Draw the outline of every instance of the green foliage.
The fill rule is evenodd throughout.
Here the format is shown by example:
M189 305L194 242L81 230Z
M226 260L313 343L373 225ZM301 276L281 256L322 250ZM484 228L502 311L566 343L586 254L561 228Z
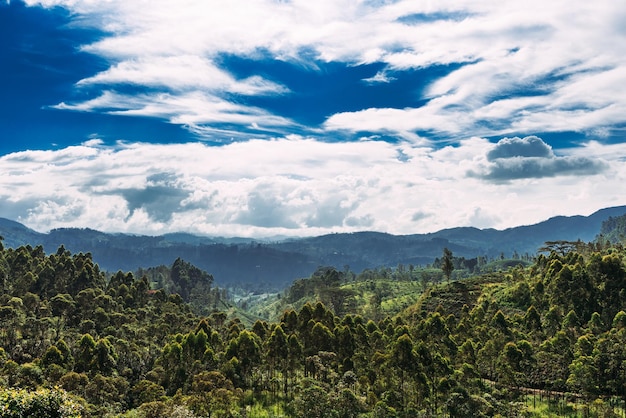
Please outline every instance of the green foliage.
M452 250L451 252L448 248L444 248L443 251L441 266L443 272L448 281L449 281L453 270L454 270L453 259Z
M80 418L84 410L81 404L72 399L66 392L58 390L52 390L40 389L36 391L29 391L21 389L0 389L0 418L21 418L25 417L40 418Z
M137 277L143 278L141 284L144 289L154 288L155 289L163 289L164 292L171 295L175 294L180 296L182 300L189 303L197 314L206 315L219 306L221 307L226 303L225 291L213 286L213 276L188 262L178 257L170 267L162 265L161 266L144 269L139 269L136 273Z
M379 320L387 316L393 316L417 302L424 289L432 280L428 278L426 284L418 277L421 270L413 269L403 273L386 269L374 270L367 270L355 276L349 272L340 272L331 268L319 268L310 278L295 280L291 286L285 292L285 297L279 298L266 298L254 303L247 303L247 308L254 314L272 321L279 321L285 311L300 309L306 303L321 302L336 315L341 316L345 315L356 314ZM441 270L434 270L433 276L442 275Z
M613 243L626 243L626 215L621 215L623 216L610 217L606 220L602 222L600 233L600 237Z
M88 254L73 255L63 248L48 257L38 248L0 249L6 277L0 304L0 380L5 393L45 393L86 404L83 415L139 417L175 416L186 417L274 416L384 417L389 416L514 416L533 412L518 402L526 391L569 392L594 416L610 416L610 405L620 404L626 382L626 278L624 249L614 248L594 252L579 244L540 256L535 264L526 268L516 263L506 270L462 279L462 261L452 257L454 275L448 283L441 268L382 268L358 274L321 267L308 279L300 280L273 306L272 318L264 320L192 306L214 290L210 276L178 258L171 268L154 268L148 276L117 272L106 283ZM484 269L488 264L482 263L472 269ZM160 283L164 289L150 290Z

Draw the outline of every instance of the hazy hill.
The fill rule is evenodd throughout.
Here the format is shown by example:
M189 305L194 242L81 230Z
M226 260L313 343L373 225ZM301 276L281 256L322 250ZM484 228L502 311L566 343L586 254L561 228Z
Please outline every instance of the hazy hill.
M0 234L4 239L4 246L14 248L24 245L36 243L42 243L46 236L47 235L36 232L20 223L4 218L0 218Z
M213 275L217 284L238 283L253 283L261 289L284 287L296 278L307 277L319 266L326 265L342 269L347 265L355 272L381 266L424 265L441 256L443 247L451 249L455 256L470 258L478 256L497 257L502 253L509 257L513 252L534 255L545 241L572 240L592 241L600 231L603 220L626 214L626 206L601 209L590 216L556 217L537 224L501 230L465 227L448 229L429 234L395 235L373 232L334 234L308 238L293 239L277 242L257 242L240 238L201 237L189 234L170 234L157 237L122 234L109 234L89 229L66 228L53 230L46 234L40 233L11 220L0 219L0 233L4 238L4 245L10 247L43 245L46 252L54 252L61 244L73 252L90 252L102 269L113 271L133 271L140 267L149 267L163 264L170 265L176 258L181 257Z
M508 257L515 251L521 255L527 253L534 255L546 241L566 240L590 242L599 234L603 220L626 213L626 206L601 209L590 216L555 217L534 225L517 227L501 230L466 227L451 228L428 234L400 235L401 236L372 232L363 232L348 234L333 234L309 238L296 239L273 244L272 247L307 254L319 260L321 265L331 265L340 268L347 264L355 271L378 266L396 266L400 263L405 264L424 265L432 262L436 257L440 257L445 246L451 249L455 255L470 258L478 256L498 257L502 252Z

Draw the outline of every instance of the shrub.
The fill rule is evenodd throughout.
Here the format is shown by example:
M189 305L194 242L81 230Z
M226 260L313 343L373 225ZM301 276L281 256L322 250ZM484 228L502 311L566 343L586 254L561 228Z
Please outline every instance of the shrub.
M80 418L82 415L83 407L69 396L66 392L56 389L52 390L44 389L40 389L36 391L29 391L21 389L0 389L0 418L20 418L24 417L41 418Z

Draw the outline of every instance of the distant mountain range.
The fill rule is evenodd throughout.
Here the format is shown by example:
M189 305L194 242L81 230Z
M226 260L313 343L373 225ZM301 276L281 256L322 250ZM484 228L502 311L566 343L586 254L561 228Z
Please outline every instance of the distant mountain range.
M527 253L533 255L547 241L563 240L588 242L594 240L600 230L602 222L609 218L626 214L626 206L601 209L589 216L555 217L537 224L500 230L465 227L447 229L428 234L396 235L374 232L341 233L271 242L264 242L241 238L213 238L181 233L158 236L146 236L104 233L90 229L63 228L53 230L46 234L35 231L17 222L0 218L0 235L4 237L4 246L15 248L22 245L42 245L47 253L55 252L60 245L73 252L90 252L102 269L109 271L134 271L141 267L171 265L178 256L212 274L217 284L222 286L240 283L256 283L261 288L282 288L297 278L308 277L318 266L334 266L339 269L349 266L355 272L382 266L394 267L400 264L426 265L441 255L445 246L456 256L471 258L478 256L496 257L503 253L506 257L516 252L521 255Z

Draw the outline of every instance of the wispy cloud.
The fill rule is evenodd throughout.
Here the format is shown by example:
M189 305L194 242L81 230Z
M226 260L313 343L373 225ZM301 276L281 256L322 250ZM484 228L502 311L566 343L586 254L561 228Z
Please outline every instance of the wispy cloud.
M383 71L378 71L374 76L367 78L363 79L364 82L369 84L384 83L389 83L395 80L395 78L390 76L385 72Z
M626 176L623 161L600 143L586 143L584 157L573 155L555 156L544 142L527 140L521 147L511 146L511 138L496 145L479 138L464 140L457 146L438 149L416 148L406 143L393 145L385 142L327 143L305 138L292 137L265 141L249 141L214 147L201 144L157 145L142 143L121 143L108 147L97 141L55 151L25 151L0 157L0 199L3 216L19 220L38 230L68 226L81 226L105 230L152 234L180 231L217 235L270 236L281 234L295 236L370 229L402 234L431 231L461 225L502 228L542 220L552 215L590 213L599 208L623 203L613 191L621 188ZM510 175L514 168L506 164L519 158L539 160L543 171L522 176ZM584 160L604 169L591 172L596 176L578 177L569 169ZM401 162L397 157L399 152L406 156Z
M148 58L143 56L141 60L124 61L104 71L93 76L79 81L78 86L99 84L103 85L128 83L143 86L181 91L192 90L205 90L219 93L226 92L248 96L278 94L283 94L288 92L287 88L258 76L254 76L241 80L237 80L229 73L215 66L213 62L205 58L197 56L180 56L166 57L158 56Z
M163 145L118 141L110 136L83 135L84 144L51 151L25 151L0 157L0 213L41 230L65 226L87 226L103 230L154 234L178 231L243 236L304 235L369 229L399 233L426 232L459 225L502 228L542 220L553 215L587 214L601 207L624 204L619 193L626 178L626 150L622 144L626 113L626 3L607 0L501 2L485 0L367 2L348 0L293 1L253 0L245 3L221 0L150 1L26 0L27 5L70 10L67 29L88 27L98 33L75 48L96 58L99 64L73 81L72 90L51 102L54 110L153 118L184 127L205 142ZM555 133L578 132L562 143L548 143Z
M192 129L203 130L202 125L219 124L233 124L242 126L255 125L258 129L262 126L269 126L274 128L296 124L285 118L271 114L260 108L247 106L227 101L211 95L196 91L178 94L155 92L139 94L128 94L112 91L105 91L99 97L75 104L61 103L52 107L62 110L70 110L88 112L100 112L115 115L138 116L145 116L161 118L177 124L186 125Z
M371 63L384 64L384 69L364 81L368 84L393 83L395 75L405 70L455 64L461 67L428 83L423 95L409 108L373 107L357 111L347 110L328 115L324 130L354 132L368 131L398 134L401 138L420 140L415 131L429 131L459 140L467 137L566 131L593 132L626 120L626 34L622 25L626 14L626 4L609 0L596 2L564 1L496 2L492 1L418 2L408 0L394 2L316 1L296 0L289 2L258 0L247 2L244 8L237 2L184 0L175 4L162 0L145 3L118 0L99 2L84 0L27 0L32 5L67 7L76 17L76 24L94 27L104 32L100 40L81 46L83 50L107 59L111 67L77 82L77 89L90 89L92 99L60 104L57 108L98 112L113 109L121 114L160 117L201 131L215 129L217 121L246 125L281 126L293 122L274 111L247 104L246 98L299 93L278 80L268 79L265 73L238 78L219 59L223 53L254 60L282 60L316 68L316 62L340 62L350 66ZM120 93L127 84L148 88L136 98ZM309 125L309 133L320 127ZM415 80L423 88L423 81Z

